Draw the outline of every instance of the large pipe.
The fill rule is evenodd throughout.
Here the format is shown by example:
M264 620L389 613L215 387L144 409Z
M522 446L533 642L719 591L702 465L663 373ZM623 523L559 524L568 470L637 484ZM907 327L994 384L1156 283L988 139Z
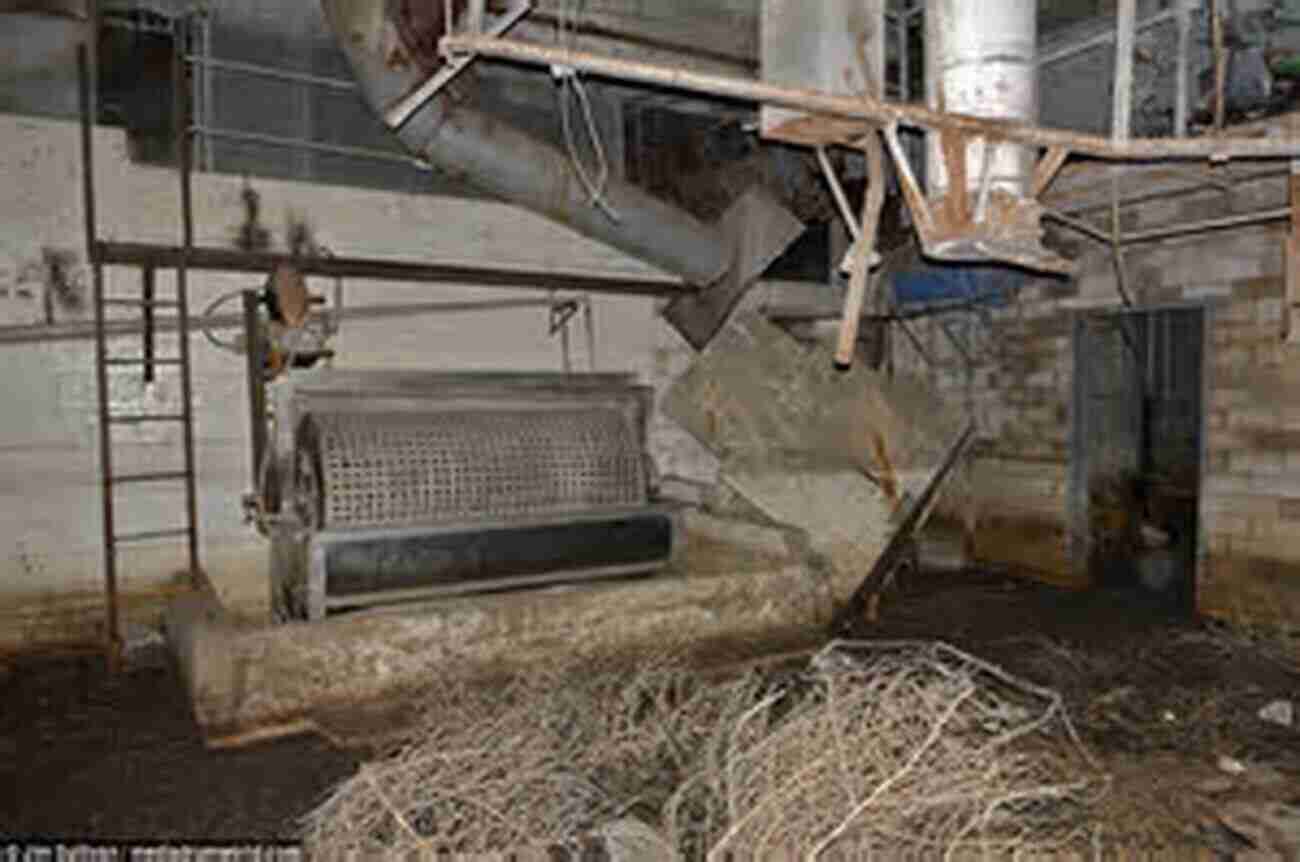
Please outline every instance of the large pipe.
M932 108L981 118L1032 123L1038 119L1038 82L1036 56L1037 0L986 0L977 4L964 0L931 0L925 6L927 38L937 49L929 53L927 69L928 93ZM988 160L992 189L1002 189L1018 197L1030 197L1036 154L1032 147L1002 142ZM936 133L930 134L928 173L931 197L941 196L950 184ZM983 140L967 144L966 181L969 193L979 191L984 176L985 160Z
M568 155L497 118L451 100L444 94L430 101L397 132L407 149L487 192L541 214L701 287L716 283L731 266L730 250L716 229L620 180L611 178L603 195L613 215L595 206L576 175ZM321 0L324 12L371 108L382 116L383 109L416 87L429 74L428 65L410 60L420 52L406 43L394 63L394 45L410 20L390 20L385 9L400 5L379 0ZM434 11L442 7L441 0L419 0Z

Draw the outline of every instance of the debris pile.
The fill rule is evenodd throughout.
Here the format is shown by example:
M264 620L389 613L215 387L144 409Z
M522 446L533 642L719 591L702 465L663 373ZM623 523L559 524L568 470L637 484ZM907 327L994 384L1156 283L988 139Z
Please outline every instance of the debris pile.
M480 854L551 848L575 849L637 825L641 834L661 837L654 858L773 858L861 856L872 851L973 854L1086 849L1093 839L1089 806L1106 784L1074 733L1059 696L941 642L835 643L799 673L708 682L667 659L632 670L585 671L576 668L519 680L502 691L459 689L432 703L418 730L388 758L364 766L307 818L305 840L313 858L396 852Z

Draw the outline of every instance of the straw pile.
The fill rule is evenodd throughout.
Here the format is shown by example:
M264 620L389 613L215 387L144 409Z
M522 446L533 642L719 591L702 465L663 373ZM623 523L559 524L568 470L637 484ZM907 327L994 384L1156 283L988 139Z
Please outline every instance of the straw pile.
M457 688L433 706L407 743L388 759L365 766L307 818L305 839L312 854L327 858L353 853L484 854L531 848L566 848L630 817L655 827L663 838L658 858L712 859L791 858L863 858L879 851L941 858L1087 847L1091 837L1087 805L1105 785L1074 733L1059 696L943 643L831 643L804 671L776 681L753 674L723 683L708 683L671 661L663 660L629 670L564 670L515 682L502 693Z

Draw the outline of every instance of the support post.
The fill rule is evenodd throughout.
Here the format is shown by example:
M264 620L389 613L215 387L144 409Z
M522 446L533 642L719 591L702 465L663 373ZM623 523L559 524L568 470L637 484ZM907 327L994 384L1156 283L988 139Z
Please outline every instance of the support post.
M1117 7L1117 27L1114 80L1112 130L1112 139L1117 142L1127 141L1131 134L1131 113L1133 82L1134 36L1135 32L1136 0L1119 0Z
M1175 77L1174 136L1179 137L1186 137L1188 129L1191 18L1192 12L1192 0L1176 0L1177 50Z
M90 264L94 297L96 349L96 376L98 392L98 430L99 434L106 613L106 656L110 669L116 669L123 651L118 607L113 488L113 465L109 416L110 397L107 364L103 265L98 256L97 221L94 180L92 97L90 51L84 42L77 48L82 157L83 211L87 260Z
M1225 93L1227 56L1220 0L1210 0L1209 9L1214 62L1214 126L1216 130L1223 128L1226 117L1226 102Z
M905 1L897 17L896 30L898 42L897 61L899 72L899 101L905 103L911 100L910 79L909 26L911 15Z
M180 360L182 430L185 464L185 484L189 570L192 578L200 576L195 450L193 435L193 405L188 302L188 279L189 257L193 247L192 166L190 103L191 90L187 85L187 64L184 57L188 51L189 29L187 23L178 24L175 36L173 60L173 103L174 141L180 184L182 243L177 260L175 284L178 322L178 336Z
M156 269L150 265L141 268L142 282L142 304L143 328L142 337L143 383L148 384L155 382L156 317L155 313L156 285Z
M268 444L267 435L267 400L264 380L265 354L259 326L259 296L256 290L244 290L242 294L243 325L245 338L246 382L249 399L250 433L252 456L252 477L254 493L265 497L265 491L262 487L262 468Z
M1290 230L1287 235L1285 253L1286 279L1285 283L1286 301L1283 318L1283 338L1289 344L1300 344L1300 160L1291 160L1290 165L1289 188L1290 218Z
M836 365L844 369L851 366L854 358L861 315L865 300L870 271L875 253L876 237L879 219L885 196L884 182L883 149L877 136L873 133L862 143L868 166L868 181L861 221L860 234L854 247L853 266L843 312L835 357Z

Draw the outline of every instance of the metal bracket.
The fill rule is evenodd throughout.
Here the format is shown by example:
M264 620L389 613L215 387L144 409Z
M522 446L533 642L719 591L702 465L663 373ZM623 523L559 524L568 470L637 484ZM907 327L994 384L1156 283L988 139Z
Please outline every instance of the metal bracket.
M385 110L384 119L389 128L395 130L400 128L417 112L476 59L477 53L457 54L447 53L446 58L447 62L433 75L405 96L399 99ZM469 35L478 36L500 37L507 32L532 9L531 0L524 0L506 11L483 32L470 31ZM469 23L482 25L482 11L480 7Z

